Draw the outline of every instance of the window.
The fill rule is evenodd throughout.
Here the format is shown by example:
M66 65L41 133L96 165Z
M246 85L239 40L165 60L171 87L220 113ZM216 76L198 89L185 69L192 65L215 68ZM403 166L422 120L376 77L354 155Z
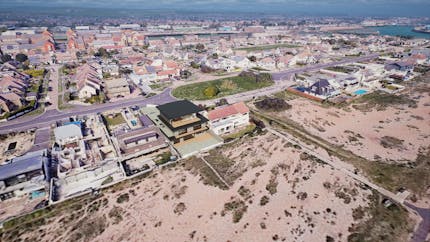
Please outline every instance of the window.
M200 123L199 125L195 125L193 128L194 132L196 130L198 130L202 128L202 126Z

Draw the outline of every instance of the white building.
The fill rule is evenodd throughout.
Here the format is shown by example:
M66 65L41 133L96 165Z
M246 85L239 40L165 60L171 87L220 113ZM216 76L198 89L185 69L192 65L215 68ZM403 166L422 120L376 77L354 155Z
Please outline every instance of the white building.
M206 115L209 120L209 125L212 130L218 135L227 134L232 132L238 128L246 126L249 124L249 110L247 106L242 102L237 103L230 105L222 106L208 112Z

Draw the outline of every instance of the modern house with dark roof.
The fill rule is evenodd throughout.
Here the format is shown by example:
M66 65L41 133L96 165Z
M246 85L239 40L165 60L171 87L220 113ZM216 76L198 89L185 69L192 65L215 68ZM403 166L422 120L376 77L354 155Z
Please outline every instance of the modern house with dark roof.
M201 114L205 111L188 100L181 100L161 105L156 107L152 106L148 106L143 109L142 110L165 135L170 141L174 150L182 157L187 157L202 151L205 151L215 147L223 143L223 140L210 130L208 124L208 119Z
M173 102L161 105L156 107L160 111L159 118L168 128L171 132L166 135L172 140L174 144L194 138L195 136L205 132L208 130L208 120L200 113L204 110L187 100L181 100L179 101Z
M314 83L314 84L307 88L305 88L305 92L309 93L310 94L324 99L338 94L339 93L330 83L327 79L319 79L319 80Z
M39 150L41 151L30 152L20 157L14 158L10 163L0 166L0 200L4 200L16 197L20 197L28 195L32 198L38 197L42 194L46 194L46 189L48 186L49 177L48 166L47 150Z

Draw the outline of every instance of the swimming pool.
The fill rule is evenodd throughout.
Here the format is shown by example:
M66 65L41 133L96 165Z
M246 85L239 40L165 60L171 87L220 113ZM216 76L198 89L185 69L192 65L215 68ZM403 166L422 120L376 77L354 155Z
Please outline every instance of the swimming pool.
M367 90L360 89L358 90L357 90L353 93L356 95L363 95L367 93Z

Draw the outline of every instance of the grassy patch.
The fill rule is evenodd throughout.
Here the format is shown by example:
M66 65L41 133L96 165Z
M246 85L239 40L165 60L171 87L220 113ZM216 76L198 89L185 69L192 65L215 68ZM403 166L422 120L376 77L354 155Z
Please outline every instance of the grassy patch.
M348 74L353 72L353 70L349 68L341 66L332 66L334 67L330 67L324 68L327 70L337 72L344 73Z
M229 185L231 185L240 177L241 177L246 170L246 168L241 166L238 166L236 162L223 155L221 147L216 149L212 150L209 152L209 156L204 157L220 175Z
M364 95L354 100L352 105L355 109L363 111L369 111L374 108L378 110L384 110L389 107L402 106L406 106L410 108L416 108L417 104L415 100L411 99L406 95L400 95L390 94L379 91L377 91Z
M172 159L170 159L172 155L171 152L165 152L161 154L160 154L155 161L155 164L160 165L164 164L170 161Z
M261 197L260 201L260 205L263 206L265 206L269 201L270 200L268 196L264 195L266 196Z
M24 71L26 74L30 75L35 78L43 77L45 73L45 69L29 69Z
M380 143L384 148L395 149L402 149L403 147L403 143L404 141L399 139L395 137L389 136L383 136L380 141Z
M149 87L154 90L158 90L161 91L168 87L171 83L172 82L157 82L159 83L150 84Z
M229 189L226 186L217 176L201 159L194 156L187 159L181 163L184 168L192 173L192 174L200 176L202 181L205 185L209 185L221 188L222 189Z
M408 212L403 208L395 204L386 209L382 203L382 197L376 192L370 197L371 201L370 206L366 209L355 210L353 213L354 218L359 219L363 217L366 212L368 215L369 219L353 226L348 229L351 233L348 237L348 241L354 242L363 241L407 241L408 235L413 229L412 224L408 216Z
M247 211L247 207L244 201L239 199L235 199L225 204L224 205L224 209L221 213L221 215L225 215L227 211L228 212L232 212L233 216L232 218L233 222L234 223L238 223L246 212Z
M205 100L218 98L239 93L249 91L266 87L270 86L274 83L268 80L257 82L254 77L244 76L234 76L236 77L231 77L219 79L211 81L190 84L178 87L172 91L173 96L181 99L200 100ZM208 87L216 87L219 91L216 95L207 97L204 92Z
M124 214L124 210L121 207L115 206L109 211L108 215L110 219L111 218L113 220L113 224L117 224L123 220L123 216L122 215Z
M124 193L122 194L119 196L118 196L116 201L118 202L116 203L122 204L120 203L128 202L129 200L129 195L128 193Z
M113 177L112 176L108 176L105 180L104 179L101 185L103 185L101 186L106 185L113 182Z
M121 113L115 113L117 114L109 115L105 115L104 117L106 121L106 122L110 127L125 123L126 122Z
M242 137L247 134L251 133L255 130L256 126L254 123L251 123L237 132L233 133L223 136L223 138L227 140L230 139L234 139Z

